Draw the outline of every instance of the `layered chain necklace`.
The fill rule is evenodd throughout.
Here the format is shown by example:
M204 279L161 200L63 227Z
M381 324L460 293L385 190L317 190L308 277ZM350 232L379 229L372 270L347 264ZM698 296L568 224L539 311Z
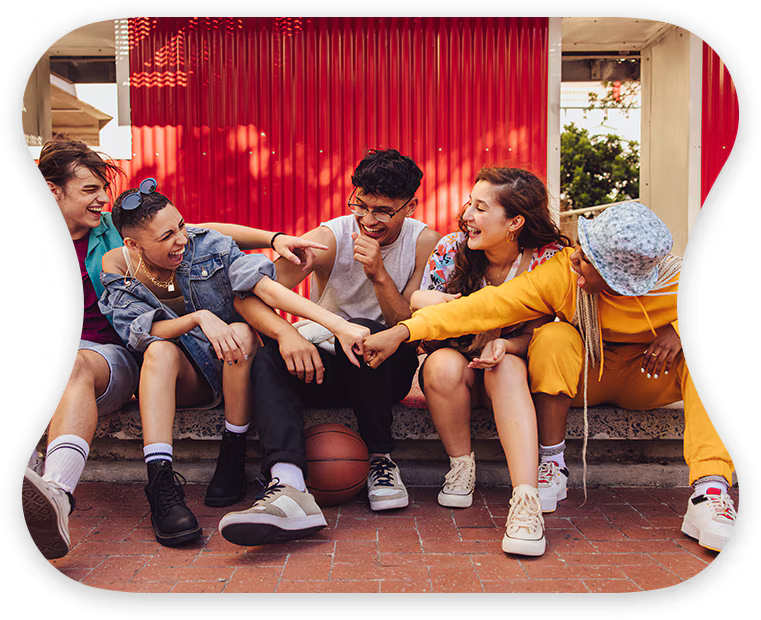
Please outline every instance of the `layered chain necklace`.
M153 277L151 273L147 269L144 262L142 265L142 270L152 283L161 288L165 289L169 292L175 291L174 280L175 271L173 269L168 280L164 281L163 282Z

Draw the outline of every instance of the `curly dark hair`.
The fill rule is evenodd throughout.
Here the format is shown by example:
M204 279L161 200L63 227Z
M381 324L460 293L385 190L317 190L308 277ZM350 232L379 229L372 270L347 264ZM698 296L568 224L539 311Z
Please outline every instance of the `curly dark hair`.
M520 250L540 248L554 241L566 247L572 242L559 229L551 218L548 206L548 195L544 183L534 174L524 169L516 168L481 168L475 181L485 181L499 188L497 198L508 219L520 215L524 217L525 222L518 236ZM464 241L458 247L454 261L455 265L452 276L448 281L445 288L446 292L467 295L481 288L488 264L485 253L480 250L471 250ZM461 231L467 233L467 226L463 219L464 209L458 216L458 224Z
M73 178L75 169L81 166L88 169L103 182L107 190L113 191L113 185L118 177L127 177L124 172L109 156L91 149L88 145L81 141L56 139L46 142L41 150L38 164L38 168L46 181L50 182L59 187L64 187L67 182Z
M356 187L361 188L365 194L377 195L395 199L401 198L406 199L412 198L419 187L424 174L411 158L403 155L395 149L379 150L373 150L368 151L356 168L351 178L352 184Z
M139 191L135 188L122 192L117 198L112 209L112 220L119 233L124 236L122 231L137 228L142 228L149 224L154 218L156 214L170 203L169 198L162 194L156 191L148 194L142 194L142 202L136 209L126 210L122 208L122 203L126 196Z

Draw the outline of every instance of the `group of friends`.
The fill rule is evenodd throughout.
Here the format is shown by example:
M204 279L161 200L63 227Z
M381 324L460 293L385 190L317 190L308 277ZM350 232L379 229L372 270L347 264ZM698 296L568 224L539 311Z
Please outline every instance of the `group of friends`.
M325 222L300 237L225 223L186 224L180 210L151 178L120 194L107 213L113 188L124 172L110 159L76 140L51 140L42 148L38 165L70 231L82 275L85 319L73 371L47 430L47 448L42 468L26 467L21 495L26 522L34 542L47 559L63 557L71 548L68 520L100 415L116 412L136 395L140 411L147 476L145 490L156 540L167 546L196 540L203 532L185 500L183 476L174 469L172 433L176 408L210 409L224 402L225 424L215 470L203 497L206 505L226 508L246 496L246 435L253 423L260 442L263 488L250 508L224 514L218 525L223 538L244 547L276 543L312 535L328 524L306 485L304 406L351 406L371 459L366 492L372 511L404 509L410 500L393 457L392 410L409 392L416 372L434 423L451 463L437 498L442 507L471 507L477 478L470 433L470 409L481 404L493 411L513 490L501 549L510 554L538 556L546 550L544 515L567 496L566 419L570 408L608 403L630 409L650 409L684 399L684 454L693 488L681 530L707 548L721 551L731 534L737 514L729 494L734 466L698 397L681 351L676 306L681 258L671 255L672 235L653 211L636 202L613 205L591 220L579 218L576 244L561 232L550 215L547 190L539 178L523 168L482 168L458 217L459 230L443 237L413 217L423 173L413 160L393 149L368 151L352 173L346 215ZM311 274L313 301L291 290ZM280 256L274 263L263 254L244 251L271 248ZM277 309L302 318L295 324L283 318ZM419 353L427 353L418 371Z

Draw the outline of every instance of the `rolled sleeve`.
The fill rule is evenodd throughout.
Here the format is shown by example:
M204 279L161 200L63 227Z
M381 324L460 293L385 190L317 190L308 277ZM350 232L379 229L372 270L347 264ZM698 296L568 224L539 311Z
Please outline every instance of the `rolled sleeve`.
M150 334L154 322L173 318L162 308L155 308L147 311L137 316L130 322L127 343L128 348L139 353L144 352L151 343L158 340L164 339Z
M243 254L236 246L233 250L228 273L231 286L233 291L237 296L242 297L251 293L256 284L265 276L276 281L276 272L274 263L265 256L260 254Z

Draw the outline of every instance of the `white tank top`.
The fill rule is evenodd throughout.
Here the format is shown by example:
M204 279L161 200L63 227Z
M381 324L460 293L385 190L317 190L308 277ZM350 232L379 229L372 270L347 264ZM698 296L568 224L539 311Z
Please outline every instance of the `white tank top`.
M355 216L347 215L320 224L332 231L336 239L336 256L330 276L324 290L317 299L318 289L314 275L311 284L311 299L324 308L346 319L353 318L365 318L385 323L373 286L365 274L362 264L354 259L352 232L360 233ZM406 218L397 239L392 243L381 247L381 254L384 266L400 293L404 290L415 269L416 247L418 236L427 225L415 219Z

